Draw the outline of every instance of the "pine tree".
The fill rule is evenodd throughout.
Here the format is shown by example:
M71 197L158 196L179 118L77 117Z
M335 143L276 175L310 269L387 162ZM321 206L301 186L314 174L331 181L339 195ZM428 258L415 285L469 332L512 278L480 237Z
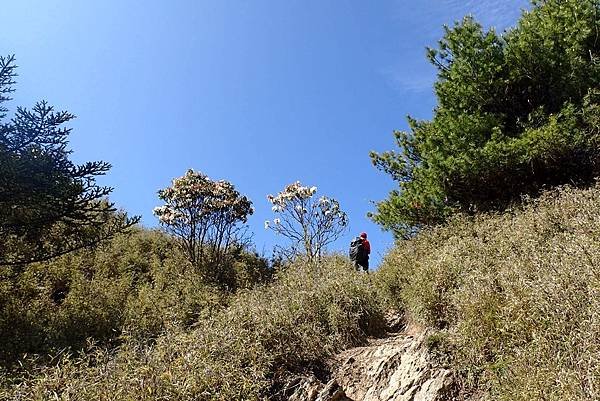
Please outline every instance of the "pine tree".
M399 184L399 188L378 204L373 219L398 237L409 236L421 227L440 223L456 212L470 213L485 210L502 209L526 194L534 195L546 187L568 183L587 184L600 174L599 140L600 58L600 2L596 0L533 0L531 11L525 12L515 28L501 35L492 30L486 30L470 16L450 27L445 27L445 34L437 48L428 49L426 56L439 72L435 90L438 102L431 121L419 121L409 118L410 132L394 132L400 150L371 154L374 165L392 176Z
M119 212L107 198L113 188L97 185L96 177L105 174L111 167L109 163L102 161L95 161L77 165L69 159L71 152L67 147L71 129L63 126L75 117L67 111L57 112L44 101L39 102L30 110L19 106L11 119L7 119L8 108L4 107L14 89L16 73L15 56L0 57L0 265L15 265L46 260L85 247L92 246L125 230L138 222L140 217L129 218L125 213Z

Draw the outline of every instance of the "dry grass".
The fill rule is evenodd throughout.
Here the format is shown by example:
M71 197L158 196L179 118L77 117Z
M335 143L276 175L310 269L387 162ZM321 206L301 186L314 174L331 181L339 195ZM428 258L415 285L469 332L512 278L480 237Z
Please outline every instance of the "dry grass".
M561 400L600 400L600 185L584 190L565 188L550 192L521 209L505 213L457 218L446 226L426 231L413 240L402 242L389 254L381 270L372 277L356 273L344 257L331 257L314 267L299 262L280 273L275 282L226 297L191 277L191 272L178 267L177 259L161 251L162 238L144 242L138 254L121 256L106 254L94 264L100 268L91 283L73 281L72 291L82 291L77 302L64 306L66 315L57 314L52 322L90 322L91 333L106 323L129 328L118 338L120 344L90 346L75 354L64 353L47 364L34 357L21 357L22 367L0 375L0 400L247 400L272 399L285 377L296 372L320 368L325 359L338 351L364 342L368 335L382 332L382 304L406 310L411 317L440 330L428 344L443 361L452 364L461 374L464 393L477 392L498 401ZM85 302L84 292L94 290L91 302ZM119 299L126 299L121 313L116 313ZM122 288L135 288L134 297ZM155 257L146 263L148 252ZM112 279L122 275L124 282Z
M405 308L412 316L446 331L444 348L450 353L454 364L463 374L466 389L486 389L493 400L600 400L600 186L585 190L566 188L550 192L538 200L529 202L525 209L498 215L486 215L475 218L458 218L445 227L432 230L411 241L401 243L388 257L377 278L382 293L389 303Z
M215 310L220 309L225 302L225 295L201 280L173 247L168 237L157 232L140 230L131 236L121 236L95 250L85 250L45 263L28 265L21 274L10 274L10 270L0 268L0 365L7 366L22 353L53 354L65 348L76 350L85 346L90 337L95 342L107 343L117 340L124 329L129 335L145 340L151 340L173 324L186 327Z
M184 329L178 326L159 337L154 345L141 345L136 341L126 341L116 350L91 349L79 356L64 357L53 366L26 370L16 377L5 378L0 397L16 400L56 399L65 400L248 400L269 398L276 389L275 384L291 373L315 367L326 357L339 350L363 342L368 334L379 332L383 320L379 304L366 276L358 274L344 258L332 257L315 266L306 266L299 263L288 268L273 284L252 290L244 291L230 299L228 308L208 319L201 319L193 329Z

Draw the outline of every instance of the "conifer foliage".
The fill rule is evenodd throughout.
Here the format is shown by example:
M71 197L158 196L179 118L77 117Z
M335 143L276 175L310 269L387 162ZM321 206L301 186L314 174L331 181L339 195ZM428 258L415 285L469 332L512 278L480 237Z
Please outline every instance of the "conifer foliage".
M111 167L109 163L102 161L95 161L77 165L69 159L71 152L68 148L68 136L72 130L63 125L74 119L74 115L65 111L57 111L45 101L38 102L32 109L18 107L12 118L7 118L8 108L4 106L14 89L16 73L15 56L0 57L0 265L15 265L46 260L85 247L93 245L127 229L138 221L138 217L129 218L125 213L117 212L113 204L106 199L113 188L97 185L96 177L105 174Z
M470 212L502 208L524 194L536 194L545 187L568 183L587 184L600 174L598 148L599 135L600 65L600 2L596 0L533 0L531 10L524 13L516 27L501 35L492 30L487 31L469 16L451 27L446 27L444 36L435 49L428 49L427 57L439 72L435 87L438 103L431 121L418 121L409 117L410 132L394 132L399 150L371 154L373 165L394 177L400 187L378 204L373 219L400 238L409 236L420 227L439 223L455 212Z

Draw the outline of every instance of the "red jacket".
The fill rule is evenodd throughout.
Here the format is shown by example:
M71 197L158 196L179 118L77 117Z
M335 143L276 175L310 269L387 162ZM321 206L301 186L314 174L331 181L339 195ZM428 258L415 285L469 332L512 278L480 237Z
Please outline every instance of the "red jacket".
M370 242L365 238L363 238L363 246L368 256L369 254L370 256L371 250Z

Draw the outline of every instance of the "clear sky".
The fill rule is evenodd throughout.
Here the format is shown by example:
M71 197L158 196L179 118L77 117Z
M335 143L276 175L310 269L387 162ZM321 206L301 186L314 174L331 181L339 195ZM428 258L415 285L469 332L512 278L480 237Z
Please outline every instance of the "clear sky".
M299 180L305 185L317 186L319 194L337 198L350 217L350 230L331 249L345 251L351 238L361 231L369 232L376 265L393 239L365 217L374 209L373 202L384 198L395 185L389 177L373 168L368 155L370 150L383 151L394 148L392 130L407 128L405 115L428 119L436 102L432 90L436 70L425 60L425 47L435 45L442 34L442 26L472 13L484 25L501 31L515 23L528 0L336 0L234 0L102 0L16 0L3 2L3 21L0 27L0 54L16 54L19 67L17 91L9 107L30 106L42 98L77 115L70 140L74 160L107 160L114 166L101 183L115 187L111 199L131 214L142 214L144 226L157 226L151 209L160 204L155 193L191 167L217 179L227 179L254 202L256 211L249 221L258 251L270 255L273 245L282 241L263 229L264 221L273 217L266 195L280 191L286 184Z

